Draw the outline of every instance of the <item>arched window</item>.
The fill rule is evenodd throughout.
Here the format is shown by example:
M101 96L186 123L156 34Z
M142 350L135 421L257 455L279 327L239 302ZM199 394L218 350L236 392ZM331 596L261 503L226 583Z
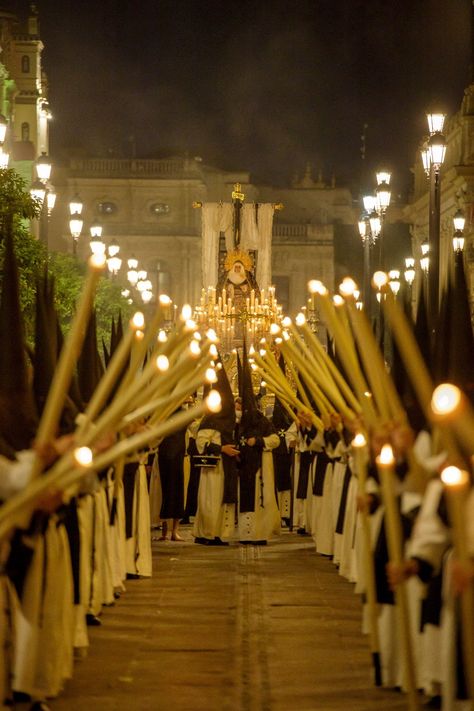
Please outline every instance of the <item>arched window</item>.
M30 126L28 122L23 122L21 125L21 140L24 141L29 141L30 139Z
M23 55L21 61L21 65L22 73L29 73L30 71L30 60L29 56L25 55Z

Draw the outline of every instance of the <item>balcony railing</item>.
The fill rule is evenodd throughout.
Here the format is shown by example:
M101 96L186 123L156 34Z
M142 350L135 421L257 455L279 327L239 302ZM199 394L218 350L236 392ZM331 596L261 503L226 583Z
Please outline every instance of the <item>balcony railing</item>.
M198 177L199 171L194 161L179 158L154 160L144 159L89 158L81 159L71 159L70 166L71 173L77 177L81 176L88 177L113 177L128 178L133 177L156 178L175 178Z

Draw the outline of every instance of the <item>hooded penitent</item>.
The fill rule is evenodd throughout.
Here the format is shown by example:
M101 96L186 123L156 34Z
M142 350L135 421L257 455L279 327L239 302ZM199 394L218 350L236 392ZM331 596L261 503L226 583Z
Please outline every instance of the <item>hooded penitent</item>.
M277 491L286 491L291 489L291 466L292 456L287 447L285 435L286 430L290 427L292 420L279 398L275 396L273 412L271 421L280 439L280 444L276 449L272 450L275 476L275 480ZM280 354L279 365L284 375L285 373L285 363L283 354Z
M200 430L206 429L217 430L221 436L221 445L231 444L235 444L235 424L236 424L234 399L229 380L222 361L219 358L221 368L217 369L217 382L213 385L213 389L217 390L221 397L221 410L217 413L210 413L204 416L199 427ZM224 488L223 503L234 504L237 502L237 475L236 462L234 458L222 453L222 461L224 472Z
M422 409L419 404L410 380L408 376L395 338L392 338L392 357L391 376L401 400L412 428L417 432L427 427L426 421ZM406 316L412 328L414 327L411 308L411 304L406 299L403 303L403 308Z
M258 409L257 403L253 389L250 366L249 366L245 341L244 341L242 365L241 373L242 377L240 390L242 394L242 417L240 430L241 438L241 456L239 476L240 480L240 512L255 511L255 487L256 475L262 464L263 438L275 432L273 425ZM251 437L256 437L257 445L249 446L244 442Z
M17 451L30 447L36 433L37 416L28 369L24 339L23 321L19 297L19 278L13 243L12 227L10 223L3 231L4 247L4 257L0 306L0 331L1 337L0 360L0 434L8 446Z
M77 363L78 384L82 398L85 403L89 402L100 379L103 373L103 366L98 352L96 330L96 314L94 309L89 320L85 336L81 353Z
M464 265L463 255L462 251L456 251L455 256L452 293L452 304L449 312L448 323L449 329L447 335L446 347L449 351L448 380L462 389L472 402L474 402L474 342L468 293Z

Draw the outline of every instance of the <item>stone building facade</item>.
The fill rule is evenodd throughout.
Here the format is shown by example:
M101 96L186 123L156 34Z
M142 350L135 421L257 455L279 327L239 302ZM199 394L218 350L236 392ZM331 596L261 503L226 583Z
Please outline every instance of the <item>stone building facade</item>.
M156 292L167 291L178 303L197 302L203 285L201 277L201 211L192 207L194 202L230 201L233 184L241 183L246 201L283 203L283 210L275 212L273 231L272 273L278 296L286 311L295 312L306 302L306 283L311 278L322 279L331 289L334 284L334 231L337 224L354 225L355 220L350 190L326 184L321 179L313 180L308 167L303 179L286 188L275 188L252 183L249 172L226 172L206 165L199 158L173 157L161 160L95 158L73 159L55 178L58 200L49 226L49 244L51 249L70 252L72 245L68 230L68 202L77 193L84 203L84 228L77 252L84 260L89 252L89 226L97 219L103 226L104 242L117 241L124 260L133 255L147 271Z
M9 129L6 140L6 146L11 155L10 164L29 182L32 178L34 160L43 152L48 153L49 147L49 123L50 115L47 80L42 68L41 54L44 48L40 38L38 14L35 4L31 3L26 17L19 17L8 9L8 3L1 2L0 7L0 112L8 119Z
M474 303L474 145L474 83L466 88L459 111L446 119L443 132L447 143L445 159L441 169L440 230L440 264L441 282L444 281L452 256L452 240L454 231L452 219L458 208L463 209L466 219L464 232L465 240L465 255L467 270L470 277L471 303ZM411 224L413 248L413 255L418 261L421 255L421 244L429 237L429 181L424 171L419 154L414 167L414 186L413 199L405 210L405 219Z

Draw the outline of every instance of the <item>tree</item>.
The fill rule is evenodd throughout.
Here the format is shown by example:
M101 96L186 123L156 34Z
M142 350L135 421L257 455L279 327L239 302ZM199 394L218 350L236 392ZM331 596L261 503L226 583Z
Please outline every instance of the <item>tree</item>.
M69 254L61 253L50 253L49 258L49 270L55 280L55 294L56 306L63 331L66 335L73 316L75 305L81 292L87 269L86 264ZM110 339L111 324L112 318L117 318L120 311L124 320L129 320L135 308L121 295L122 287L118 283L105 277L100 279L96 293L95 304L97 316L97 336L99 344L104 339L107 344Z
M0 284L3 278L3 262L4 236L7 230L13 230L14 247L19 270L21 310L23 314L25 335L29 345L33 344L34 330L36 281L38 276L43 273L46 264L55 281L55 297L59 320L64 333L66 334L74 311L75 305L80 295L86 272L86 265L69 254L59 253L48 253L44 245L31 235L28 228L29 220L40 217L41 203L30 196L25 180L13 169L0 169ZM101 278L96 294L97 327L99 344L103 336L108 343L112 317L117 317L120 310L124 319L128 319L133 308L121 294L120 285L106 278Z

